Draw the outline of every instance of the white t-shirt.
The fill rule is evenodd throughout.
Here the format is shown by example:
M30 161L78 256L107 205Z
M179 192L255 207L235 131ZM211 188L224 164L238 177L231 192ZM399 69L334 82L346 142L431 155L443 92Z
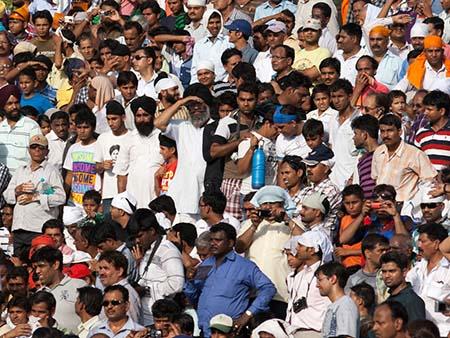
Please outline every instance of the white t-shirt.
M275 144L269 139L262 136L256 132L252 132L262 143L262 147L265 154L265 158L266 162L265 167L265 185L274 185L276 182L276 178L277 164L278 164ZM257 190L252 188L251 180L252 182L251 167L245 178L243 178L241 189L241 194L245 195L251 192ZM239 144L238 151L238 159L242 159L250 148L250 139L246 139Z
M236 218L229 214L225 212L224 212L222 221L221 222L227 223L231 225L235 228L237 233L239 233L240 227L240 222ZM210 227L203 219L198 220L195 225L197 232L197 236L198 236L204 232L209 231Z
M299 156L303 159L308 155L311 150L307 144L305 139L303 135L301 134L291 138L287 138L287 137L280 133L276 140L276 150L277 160L281 161L286 155L294 155Z
M130 138L131 133L127 131L125 134L118 136L115 135L110 131L100 135L97 140L96 145L97 145L94 158L95 162L98 163L102 162L106 160L113 160L113 166L114 166L119 156L120 150L123 145L131 142ZM102 198L107 199L112 198L118 194L117 183L117 176L114 174L112 169L108 170L105 170L103 175Z

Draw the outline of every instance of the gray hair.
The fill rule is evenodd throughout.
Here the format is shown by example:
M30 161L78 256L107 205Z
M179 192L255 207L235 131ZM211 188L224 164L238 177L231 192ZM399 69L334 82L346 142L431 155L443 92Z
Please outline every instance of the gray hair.
M204 232L198 236L195 242L195 246L198 248L210 248L210 232L208 231L206 231Z

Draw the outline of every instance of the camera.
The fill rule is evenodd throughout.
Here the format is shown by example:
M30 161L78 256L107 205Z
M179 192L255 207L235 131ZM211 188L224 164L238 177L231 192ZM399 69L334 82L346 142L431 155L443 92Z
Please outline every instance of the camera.
M152 328L149 333L148 333L143 337L146 338L161 338L162 336L162 332L159 330L155 330L157 329Z
M293 309L295 313L297 313L307 308L308 307L307 302L305 297L301 297L301 298L295 301L293 305Z
M380 209L382 204L381 202L371 202L371 208L374 209Z
M264 218L272 216L271 215L271 211L266 209L261 209L259 210L258 211L258 215L260 218Z
M450 305L444 302L435 302L435 311L437 312L441 312L441 313L450 311Z
M74 21L74 16L65 16L64 19L64 23L69 24L74 24L75 20Z

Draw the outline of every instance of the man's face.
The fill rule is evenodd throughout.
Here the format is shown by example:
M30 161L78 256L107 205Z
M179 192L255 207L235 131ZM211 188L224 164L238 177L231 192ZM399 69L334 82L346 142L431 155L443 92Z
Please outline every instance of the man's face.
M142 50L137 50L133 56L132 61L132 63L133 69L138 72L141 72L151 67L152 61L152 59L146 56L144 51Z
M281 179L285 185L288 189L292 188L300 184L300 179L303 174L302 170L301 169L297 170L294 170L287 162L283 162L280 167L280 175Z
M329 171L328 167L321 163L319 163L313 166L307 166L307 176L309 181L315 184L319 183L328 177Z
M51 27L51 26L48 20L44 18L39 18L35 20L34 25L36 32L39 37L44 38L48 37L49 31Z
M158 15L153 12L152 9L148 8L147 8L143 10L142 14L148 23L149 26L151 27L155 25L158 21Z
M197 246L197 253L201 261L203 261L211 255L210 251L208 247L201 247Z
M135 243L141 247L143 251L144 252L148 250L155 239L155 230L153 229L149 229L147 230L143 230L139 231L135 239Z
M213 233L211 233L210 242L211 243L210 250L211 254L215 256L220 256L224 255L230 251L233 247L234 244L233 241L227 239L225 232L221 231Z
M254 46L256 50L261 51L265 50L267 43L267 41L263 34L259 32L253 34Z
M188 11L188 17L192 20L190 21L196 22L200 21L203 17L203 15L206 9L206 7L202 6L189 6L187 7Z
M316 106L319 110L320 111L324 111L329 108L330 104L330 97L329 95L325 93L320 92L316 94L315 94L313 98L313 100Z
M4 108L6 117L10 120L17 121L20 119L21 114L19 110L20 109L20 105L19 100L15 96L11 95L5 104Z
M11 320L14 325L23 324L27 324L28 322L28 317L27 313L25 309L19 307L13 306L8 310L8 314Z
M303 204L300 213L301 219L304 224L309 225L320 218L320 211L316 209L311 208L304 205Z
M160 330L161 331L161 335L162 337L166 337L169 335L170 331L170 325L171 323L169 317L155 317L154 320L154 325L156 330Z
M284 136L289 138L295 135L297 131L298 127L298 126L297 122L293 121L292 121L288 123L279 123L275 124L276 128L278 129L279 133L283 134Z
M9 29L13 35L18 35L25 31L26 26L24 22L25 21L23 21L16 19L10 19L9 22Z
M288 70L292 65L292 59L287 57L286 54L285 49L280 47L281 48L276 48L272 50L271 51L271 61L273 70L277 72L278 73Z
M362 113L365 115L365 114L370 115L378 119L379 119L382 113L382 109L377 104L375 95L370 95L370 94L365 97L363 101L363 105L361 108Z
M356 1L353 5L352 11L355 18L356 22L357 23L361 25L363 24L365 19L366 13L365 2L363 1Z
M320 78L322 82L328 86L332 85L339 77L339 75L335 68L329 67L324 67L320 69L321 73Z
M284 41L286 37L286 34L283 32L279 32L275 33L275 32L268 31L267 34L267 42L270 48L273 48L278 45L283 44Z
M230 334L225 334L227 333L222 332L219 330L213 328L212 330L211 328L211 338L229 338L230 336ZM261 336L261 333L260 334Z
M233 69L238 63L242 61L242 60L241 56L237 55L233 55L224 66L225 71L231 76L231 73Z
M444 52L443 48L425 48L424 51L426 57L431 66L438 66L442 64L444 57Z
M94 57L95 51L93 44L91 40L92 39L86 39L81 41L80 40L80 44L79 48L81 53L85 59L85 60L89 61Z
M429 120L431 125L434 125L442 120L446 118L446 113L445 108L438 109L435 105L425 105L425 115L428 119Z
M34 71L35 69L36 77L37 81L42 83L46 82L46 81L49 71L46 65L42 63L39 64L33 67Z
M33 267L42 285L50 285L53 281L58 271L58 264L60 263L55 262L55 263L51 265L50 263L44 261L40 261L40 262L33 263Z
M377 307L374 313L373 322L374 322L373 326L373 330L376 338L393 338L397 337L397 331L399 331L398 325L401 320L399 319L395 321L393 320L391 311L388 306L384 305L383 306Z
M5 206L2 210L1 212L2 222L5 227L9 229L10 229L12 225L13 215L13 210L11 207L7 206Z
M383 254L389 250L389 246L382 245L378 243L374 249L372 250L366 250L365 255L366 255L366 259L371 262L374 266L379 267L380 265L380 258Z
M240 91L237 97L237 101L239 110L245 114L249 114L255 110L257 102L255 95L253 93L242 91Z
M46 303L42 302L41 303L37 303L32 305L31 310L31 315L45 321L52 317L52 311L49 310Z
M116 284L117 283L121 280L123 279L123 269L118 269L112 264L104 260L100 260L99 263L98 268L99 278L103 286L105 287Z
M133 51L140 47L142 39L139 36L137 29L133 27L133 28L124 31L124 36L126 45L128 46L131 51Z
M426 259L430 260L429 259L434 256L439 249L439 241L430 239L427 234L421 234L420 233L418 242L419 254Z
M69 133L69 122L65 119L55 119L51 124L51 128L58 137L59 138L63 140L67 140Z
M218 17L213 17L208 20L207 27L208 30L212 36L213 37L217 37L220 31L222 26L221 19Z
M179 0L168 0L167 3L168 6L174 15L177 15L183 11L183 1Z
M355 128L353 131L354 132L353 139L354 144L357 149L363 149L364 147L367 135L367 133L366 132Z
M134 116L135 122L136 127L139 133L146 136L150 135L153 129L153 117L149 113L145 111L141 108L139 108Z
M57 247L59 248L64 242L64 236L60 228L46 228L44 234L50 236L55 242Z
M82 124L77 124L76 126L78 138L82 141L89 141L92 137L94 132L94 128L90 125L86 123L80 123Z
M127 102L134 98L136 95L137 87L132 83L128 83L118 87L121 94Z
M202 69L197 71L197 76L199 83L200 83L208 87L212 85L214 83L215 77L215 73L209 70L205 69Z
M423 48L424 41L424 37L412 37L411 39L411 43L413 47L414 50L422 50Z
M190 120L194 127L196 128L200 128L209 120L210 116L209 108L208 105L202 102L191 102L186 106L189 112L190 116Z
M350 105L351 93L350 95L346 93L343 89L339 89L339 90L332 92L331 93L331 100L335 108L336 109L340 112L345 111L348 107Z
M11 64L11 60L7 57L0 57L0 78L5 78L11 68L12 62Z
M442 218L442 214L444 209L444 203L421 203L421 209L424 220L428 223L432 223L437 221Z
M0 36L0 55L3 56L8 57L10 53L10 44L7 37L4 33L1 33Z
M391 38L403 41L405 40L405 31L406 33L405 26L403 25L394 25L391 27L391 31L390 36Z
M354 49L356 45L355 38L354 38L347 34L347 32L341 30L337 38L337 45L338 49L342 49L345 52L350 52Z
M398 129L394 126L381 124L380 127L380 135L384 144L387 146L394 146L400 143L401 139L401 129Z
M321 296L326 296L330 293L332 286L332 284L329 277L328 277L321 272L320 272L317 277L317 287L319 290Z
M118 291L112 291L105 294L103 298L103 305L105 312L105 314L109 321L117 321L126 318L129 307L129 302L125 302L123 298L122 293Z
M125 115L115 115L109 114L105 117L107 117L107 121L109 126L111 129L111 131L116 132L121 129L124 125Z
M215 0L214 2L213 0L214 9L221 11L227 8L230 4L230 0Z
M325 16L320 8L313 8L312 11L312 18L320 20L321 24L321 27L324 28L326 27L330 18L328 18Z
M370 61L366 58L359 60L356 65L356 67L358 75L363 73L369 75L373 77L374 76L376 71L373 67Z
M24 95L31 95L34 90L36 86L36 81L26 75L23 75L19 76L19 86Z
M25 280L21 277L17 277L13 278L10 278L7 282L6 289L7 287L8 292L14 296L19 296L17 295L26 296L28 292L27 283L28 281Z
M423 93L419 92L420 93L416 93L413 98L412 103L413 110L416 115L420 114L424 112L425 107L423 104L423 100L426 94L427 93Z
M381 34L377 33L371 33L369 39L369 44L372 51L374 55L383 55L386 53L388 45L388 38L387 38Z
M31 158L34 162L40 163L43 162L48 154L48 147L40 145L34 144L30 146L29 147L29 154Z
M307 28L309 29L304 29L303 31L305 39L305 43L306 42L310 44L315 44L318 42L321 35L321 31L319 30L315 30L311 29Z
M393 262L390 262L382 264L381 268L381 272L383 281L388 288L393 289L397 287L404 282L406 275L406 269L402 271L398 265Z

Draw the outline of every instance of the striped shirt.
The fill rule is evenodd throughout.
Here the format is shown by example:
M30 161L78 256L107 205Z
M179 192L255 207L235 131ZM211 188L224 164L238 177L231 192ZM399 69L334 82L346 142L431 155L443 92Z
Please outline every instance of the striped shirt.
M28 146L30 137L41 133L39 125L34 121L27 117L21 117L19 121L11 128L7 119L3 120L0 124L0 162L7 166L11 174L13 174L17 168L28 164L29 160Z
M372 179L371 174L372 161L373 157L373 152L369 152L361 156L358 162L357 166L360 185L364 193L364 199L371 199L374 187L376 186L376 182Z
M450 120L448 120L445 126L439 130L436 131L432 129L431 125L429 124L419 130L416 135L415 141L415 145L419 148L426 153L436 170L441 170L446 167L450 165Z

